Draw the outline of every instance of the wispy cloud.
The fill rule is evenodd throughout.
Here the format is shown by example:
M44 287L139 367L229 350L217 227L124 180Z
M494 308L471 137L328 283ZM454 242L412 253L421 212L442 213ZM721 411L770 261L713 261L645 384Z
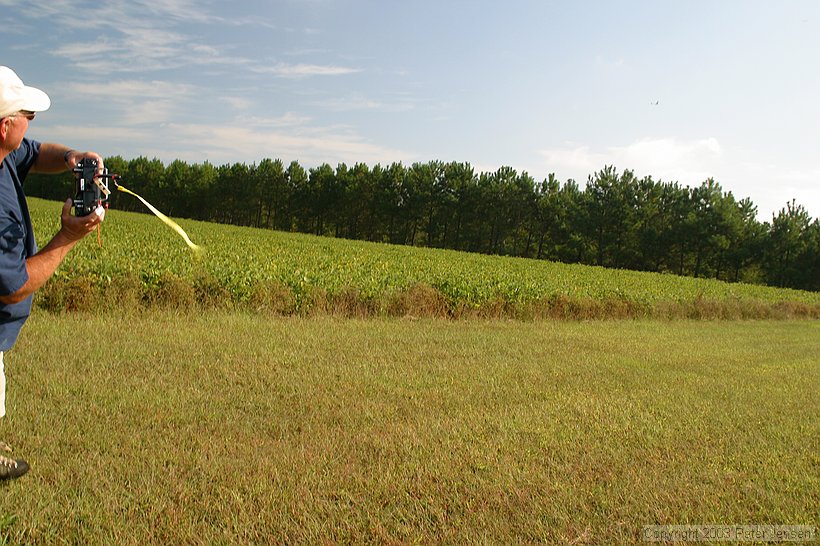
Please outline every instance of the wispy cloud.
M66 84L62 90L68 97L81 97L85 100L97 99L99 103L108 105L118 111L122 122L135 125L167 122L195 92L191 85L160 81L123 80L108 82L103 84L75 83Z
M224 95L218 98L218 100L229 106L232 110L239 111L246 111L252 109L255 103L254 101L246 97Z
M312 76L335 76L351 74L361 72L361 69L341 66L329 65L305 64L298 64L278 63L272 66L258 66L251 69L254 72L271 74L279 77L288 78L302 78Z
M69 92L88 97L102 97L108 99L125 98L130 97L155 98L183 97L191 94L193 88L189 85L163 81L120 80L99 84L80 83L76 82L67 84L64 89Z
M230 47L223 44L206 43L186 29L192 23L236 26L253 24L266 26L257 19L220 17L209 13L207 4L202 5L200 1L174 0L163 2L129 0L125 2L116 1L104 4L96 11L93 20L80 27L86 32L74 34L83 38L76 41L66 41L53 50L53 54L75 64L78 69L94 73L137 73L151 71L166 71L199 65L211 68L220 66L233 68L242 67L256 74L268 74L282 78L296 79L314 76L337 76L361 72L360 68L318 63L279 63L267 65L252 58L232 54ZM81 11L73 0L62 0L64 13ZM74 18L69 26L81 25Z
M132 147L128 143L150 142L152 138L156 138L154 128L138 128L123 126L114 126L102 124L92 125L52 125L45 128L36 128L28 133L32 138L60 142L68 142L77 149L86 150L92 150L104 156L122 155L127 158L146 153ZM135 154L129 154L124 150L136 150ZM101 141L106 145L100 146Z
M156 157L164 161L179 159L194 162L228 163L273 157L298 161L306 167L323 163L382 163L418 160L414 154L366 139L357 128L319 120L298 110L302 107L316 107L315 96L330 96L329 87L302 85L305 78L332 79L358 74L365 70L334 49L316 46L315 33L301 26L279 51L275 45L284 29L262 48L257 37L247 38L234 32L238 25L267 26L270 22L218 15L227 12L210 0L110 0L99 4L88 18L68 18L65 25L53 25L52 20L89 10L86 0L56 0L34 13L20 0L0 0L1 5L11 5L27 22L47 17L56 34L49 38L49 50L62 67L73 66L70 78L62 77L60 86L51 93L84 109L93 104L100 115L77 126L55 119L56 126L41 122L36 130L48 131L46 137L109 155ZM322 104L325 110L364 110L395 111L411 109L415 104L401 96L377 99L356 95Z
M594 65L601 69L613 71L623 69L626 65L626 61L622 58L606 58L599 56L595 57Z
M48 138L70 143L77 148L92 149L106 156L119 155L130 157L142 155L168 162L179 159L194 163L210 162L218 165L238 162L255 162L267 158L279 158L287 162L297 160L305 169L325 163L333 165L342 162L350 164L362 162L372 165L377 163L386 164L396 161L412 162L421 159L416 154L375 144L342 127L321 127L304 125L302 118L285 116L276 127L272 120L244 120L234 125L209 125L194 123L164 123L160 126L136 128L132 126L98 124L82 126L55 125L47 128ZM102 141L106 143L104 148L91 146Z
M272 118L253 116L248 117L242 121L254 127L263 128L267 127L284 128L291 128L295 127L306 128L311 121L310 117L287 111L284 115Z
M241 66L251 64L248 59L226 54L213 45L200 43L181 33L165 29L142 27L136 24L119 30L119 36L104 36L93 41L72 42L61 45L54 50L54 54L73 62L79 69L103 74L118 73L132 73L168 70L194 65L220 65Z
M791 164L787 166L765 161L762 157L749 160L737 162L729 187L738 186L742 181L748 189L753 202L758 205L758 218L762 221L771 221L772 213L776 213L794 198L798 204L805 206L813 218L820 218L820 169L814 164Z
M335 97L323 100L313 101L313 104L327 110L337 112L343 112L365 110L387 112L403 112L413 110L416 106L417 101L410 97L401 97L382 100L378 100L367 97L361 94L355 94L343 97Z
M640 139L626 145L595 149L586 145L573 144L540 150L543 162L538 171L554 172L560 179L572 178L581 183L606 165L614 165L617 169L632 169L637 176L651 176L655 181L678 182L685 186L696 187L711 176L727 191L732 191L737 199L749 197L758 208L758 219L762 221L771 220L771 213L777 211L793 198L808 208L810 213L817 215L820 201L820 170L813 164L784 166L756 158L751 150L727 149L715 137L705 137L700 139L650 138Z
M59 16L63 25L72 28L100 28L123 29L129 24L137 24L144 27L177 22L227 25L232 26L255 26L271 28L275 26L272 22L260 17L227 17L214 14L212 0L165 0L158 2L151 0L108 0L96 3L90 13L87 0L52 0L38 5L36 10L30 10L31 3L24 0L0 0L0 6L25 8L26 17L49 18ZM65 14L86 14L93 13L93 17L72 17Z
M251 64L249 59L231 54L227 47L203 42L201 38L190 33L190 24L235 26L251 25L267 27L272 25L261 18L240 17L232 18L215 15L209 2L200 0L165 0L159 3L148 0L111 0L95 6L92 17L72 17L65 14L88 14L87 4L80 0L53 0L33 10L27 10L20 16L31 19L60 19L62 28L70 30L75 40L63 40L59 46L53 49L53 54L74 64L78 70L101 74L137 72L157 70L170 70L192 65L218 65L243 66ZM29 6L18 0L2 0L4 6L21 8Z
M606 165L613 165L618 168L634 170L639 175L650 175L654 178L680 182L686 184L698 184L707 178L717 176L717 172L721 165L722 147L714 137L691 140L681 140L673 138L647 138L638 140L623 146L612 146L597 150L585 145L569 144L562 147L544 149L539 152L545 163L547 169L567 178L573 178L581 182L585 181L588 175L597 171Z
M362 69L330 62L270 62L270 55L265 62L253 53L243 54L241 44L212 38L222 36L225 32L213 33L214 27L233 28L243 26L274 27L273 23L262 17L222 15L213 0L110 0L94 6L93 17L73 17L65 15L89 13L85 0L55 0L30 11L22 0L0 0L3 6L19 10L22 22L40 19L60 19L60 30L66 34L51 51L52 55L73 65L77 72L102 75L168 72L176 70L188 72L191 67L202 67L214 75L227 71L236 74L237 70L245 70L247 74L265 75L286 79L339 76L359 73ZM292 47L290 52L282 52L277 55L292 55L294 49L312 57L335 56L333 52L324 49Z
M323 163L349 162L385 163L397 160L409 160L413 154L371 143L355 135L337 131L329 128L315 128L298 131L284 131L249 125L220 126L204 128L197 124L171 124L164 129L172 142L185 142L188 149L175 152L181 157L189 157L194 153L200 162L205 158L215 162L230 162L236 160L230 158L254 156L259 158L274 157L286 160L297 160L306 167Z
M164 0L160 1L150 0L128 0L128 3L143 11L153 14L158 17L170 18L179 21L206 23L215 23L222 24L231 23L230 19L213 15L208 8L210 2L202 0Z

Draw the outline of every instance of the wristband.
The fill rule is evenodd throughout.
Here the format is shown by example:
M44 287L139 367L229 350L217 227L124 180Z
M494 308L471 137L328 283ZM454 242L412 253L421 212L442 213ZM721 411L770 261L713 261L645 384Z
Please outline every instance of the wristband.
M68 156L76 150L70 149L64 153L64 163L68 164Z

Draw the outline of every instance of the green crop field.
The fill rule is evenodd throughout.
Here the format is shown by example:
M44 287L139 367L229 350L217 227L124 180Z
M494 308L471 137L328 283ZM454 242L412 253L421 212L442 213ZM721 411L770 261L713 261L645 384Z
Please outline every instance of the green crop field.
M304 314L460 316L466 315L575 318L624 317L761 318L820 316L820 294L682 277L423 248L417 248L317 237L189 221L179 221L191 238L205 250L198 260L179 236L152 215L110 211L103 226L103 245L100 249L94 236L88 237L71 254L38 299L38 305L53 310L97 307L103 302L154 304L175 307L237 307L271 311L282 314ZM31 208L36 232L42 244L58 227L59 203L31 199Z

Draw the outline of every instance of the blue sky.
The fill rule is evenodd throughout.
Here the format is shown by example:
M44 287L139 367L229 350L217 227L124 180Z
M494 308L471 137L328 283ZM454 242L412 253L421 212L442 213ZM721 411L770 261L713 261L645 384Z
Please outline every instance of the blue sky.
M220 164L277 158L309 168L318 164L464 161L485 172L507 165L541 180L550 173L582 183L605 164L693 187L712 177L738 198L751 197L764 221L792 199L820 217L820 2L807 1L482 1L253 0L229 2L205 0L114 0L107 2L52 0L46 3L0 0L5 26L0 38L1 64L13 67L26 83L47 91L53 106L32 123L29 136L103 154Z

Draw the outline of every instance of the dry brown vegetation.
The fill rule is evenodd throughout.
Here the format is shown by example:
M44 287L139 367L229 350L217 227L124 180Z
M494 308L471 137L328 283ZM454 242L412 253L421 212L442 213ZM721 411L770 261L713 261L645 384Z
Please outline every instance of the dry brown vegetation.
M420 282L374 299L352 285L334 294L316 287L300 302L290 288L277 281L258 282L245 300L236 299L212 277L201 275L191 280L164 273L154 286L148 287L133 275L114 278L106 287L90 276L52 279L36 297L37 306L52 312L87 312L104 307L115 306L188 310L233 309L280 316L328 316L352 318L391 317L460 319L481 318L528 320L601 320L646 318L716 320L759 319L820 319L820 305L793 301L771 302L741 299L718 300L700 297L690 301L661 301L655 304L643 304L624 298L613 297L600 299L559 295L524 303L514 303L498 297L478 305L452 301L434 287Z

